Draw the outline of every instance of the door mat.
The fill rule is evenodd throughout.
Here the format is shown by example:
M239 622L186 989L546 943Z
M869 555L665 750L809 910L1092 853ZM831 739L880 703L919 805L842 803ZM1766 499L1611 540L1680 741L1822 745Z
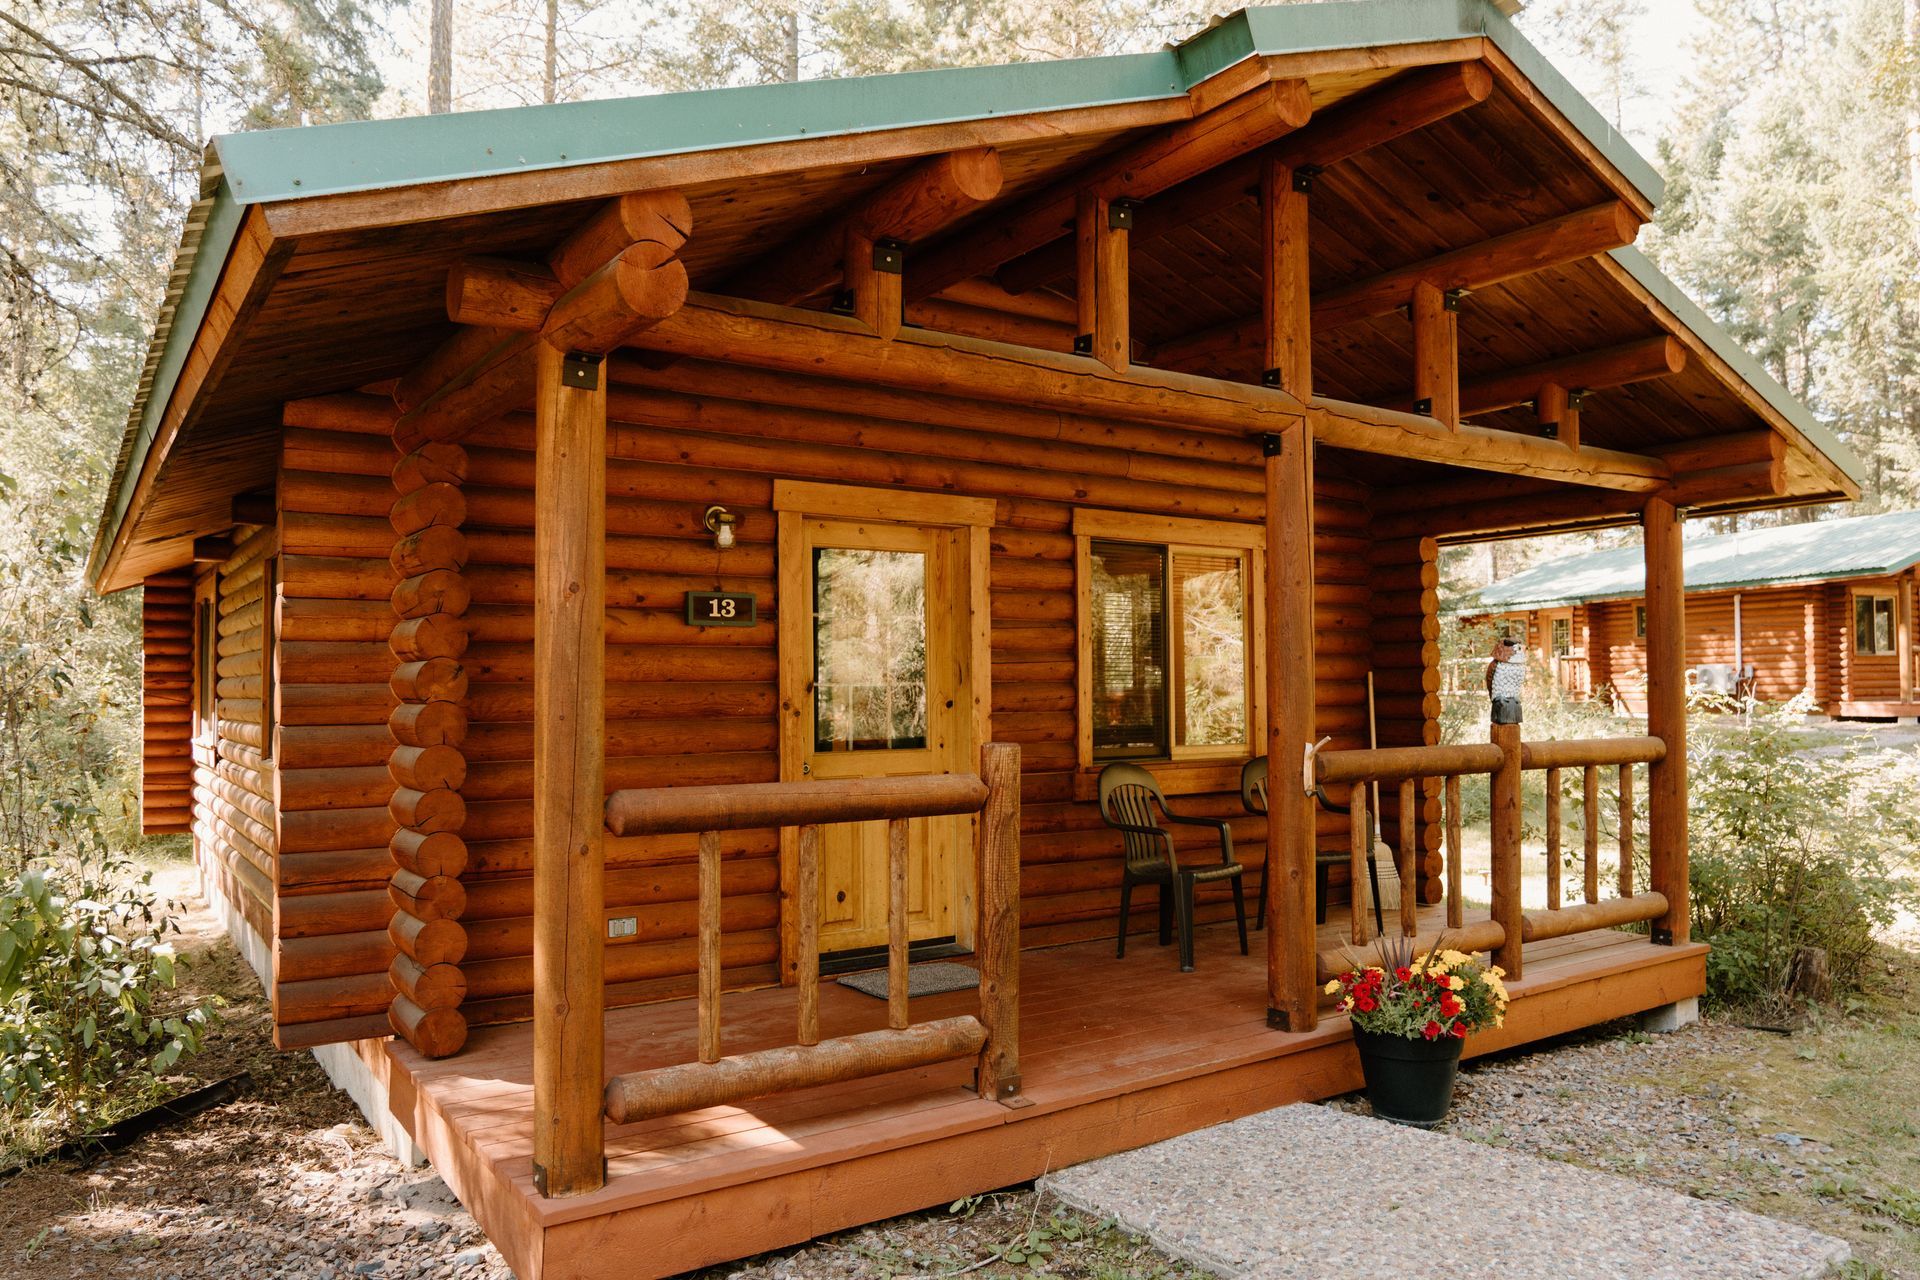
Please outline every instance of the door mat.
M968 966L952 963L931 963L909 967L908 994L909 998L977 988L979 984L979 971ZM841 977L837 980L841 985L879 999L888 999L888 972L884 968Z

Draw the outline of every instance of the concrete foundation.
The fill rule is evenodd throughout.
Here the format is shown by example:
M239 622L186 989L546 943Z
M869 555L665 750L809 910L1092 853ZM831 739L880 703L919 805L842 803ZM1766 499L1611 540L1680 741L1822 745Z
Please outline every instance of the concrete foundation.
M1699 1003L1697 997L1690 997L1683 1000L1648 1010L1638 1016L1641 1030L1651 1033L1671 1033L1699 1021Z

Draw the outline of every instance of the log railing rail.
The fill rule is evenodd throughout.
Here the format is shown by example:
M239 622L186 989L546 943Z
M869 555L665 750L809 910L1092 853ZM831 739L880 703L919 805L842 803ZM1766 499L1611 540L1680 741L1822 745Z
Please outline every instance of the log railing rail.
M698 968L698 1061L618 1075L605 1086L604 1113L614 1123L626 1123L803 1088L977 1056L976 1087L983 1098L1006 1101L1018 1094L1018 746L991 743L981 750L981 773L856 780L619 790L606 800L606 829L615 836L697 834L699 838ZM721 832L770 827L797 828L797 1043L724 1057L721 1051ZM821 826L882 820L888 825L888 1028L822 1040L819 1031L817 908ZM961 814L977 814L976 847L981 903L979 1016L963 1015L912 1025L908 1014L908 821Z
M1665 894L1651 889L1635 893L1635 806L1634 765L1651 765L1666 758L1666 745L1656 736L1523 742L1519 769L1545 773L1547 907L1544 912L1522 912L1521 941L1528 942L1663 917L1670 905ZM1573 906L1563 905L1562 866L1564 770L1577 769L1582 773L1583 819L1583 902ZM1603 768L1617 768L1618 819L1617 824L1618 896L1603 900L1600 896L1600 775Z
M1401 884L1400 935L1424 950L1438 938L1418 935L1417 871L1422 781L1442 779L1448 943L1460 950L1490 950L1511 978L1521 976L1523 943L1666 917L1671 905L1667 894L1654 889L1634 892L1634 765L1656 765L1668 755L1663 739L1649 736L1588 739L1521 741L1517 725L1497 725L1489 743L1317 751L1313 775L1319 784L1352 784L1350 854L1353 884L1360 884L1368 849L1367 794L1370 784L1399 783L1399 835L1396 858ZM1487 774L1490 788L1491 900L1488 919L1467 922L1462 887L1461 776ZM1545 911L1526 911L1522 902L1521 778L1525 771L1545 772L1548 905ZM1585 813L1583 903L1563 906L1561 876L1563 772L1582 771ZM1599 889L1599 833L1600 773L1605 767L1618 769L1618 895L1602 900ZM1352 949L1321 960L1322 980L1339 967L1374 963L1377 957L1358 892L1350 902Z

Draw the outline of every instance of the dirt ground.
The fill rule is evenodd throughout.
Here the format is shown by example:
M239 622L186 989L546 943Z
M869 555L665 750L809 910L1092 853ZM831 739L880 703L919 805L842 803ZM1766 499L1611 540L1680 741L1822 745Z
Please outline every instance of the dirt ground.
M1625 1024L1566 1039L1547 1051L1514 1053L1466 1068L1451 1132L1731 1202L1848 1238L1860 1260L1846 1274L1853 1280L1920 1276L1920 1122L1912 1087L1920 1078L1920 959L1896 953L1881 996L1784 1034L1722 1022L1651 1038ZM210 914L190 902L182 951L192 957L187 983L229 997L224 1021L180 1088L248 1071L253 1083L240 1098L92 1164L35 1168L0 1189L0 1276L177 1280L236 1276L506 1279L511 1273L431 1169L406 1169L386 1154L346 1097L333 1091L310 1056L271 1049L266 998ZM1194 1280L1199 1274L1122 1232L1016 1188L708 1270L701 1280L890 1280L897 1277L1057 1276L1067 1280ZM190 873L174 867L165 876L175 897L190 885ZM1364 1110L1358 1097L1332 1104Z

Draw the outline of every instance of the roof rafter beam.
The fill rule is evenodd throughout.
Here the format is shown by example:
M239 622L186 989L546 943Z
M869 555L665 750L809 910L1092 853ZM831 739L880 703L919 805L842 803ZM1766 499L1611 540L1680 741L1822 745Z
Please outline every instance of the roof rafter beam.
M1468 415L1491 412L1534 402L1545 385L1552 384L1570 391L1595 391L1668 377L1684 372L1688 359L1685 347L1674 338L1663 335L1532 364L1469 380L1461 386L1461 408Z
M922 161L868 195L800 231L731 276L722 292L783 305L796 305L843 281L843 250L850 234L865 241L896 240L909 246L939 232L998 195L1005 180L998 151L983 147L944 153Z
M1408 305L1416 285L1428 284L1444 292L1479 290L1545 269L1588 258L1632 242L1640 225L1638 214L1621 202L1607 202L1336 288L1315 294L1312 321L1317 333L1386 314ZM1163 343L1152 354L1154 364L1176 368L1212 356L1256 350L1263 340L1262 316L1252 315Z
M994 269L1009 260L1071 232L1081 191L1108 200L1142 200L1295 131L1310 119L1313 107L1303 80L1268 82L1193 118L1164 128L1090 162L1072 175L1025 198L1003 215L992 217L979 229L967 231L908 264L905 297L912 302Z
M1289 169L1325 169L1485 101L1492 89L1492 75L1482 62L1470 61L1411 71L1325 111L1301 129L1255 155L1244 156L1191 179L1144 203L1136 213L1133 240L1138 244L1165 236L1188 224L1259 196L1262 164L1270 160ZM1022 293L1071 275L1075 266L1072 240L1064 236L1002 265L995 277L1009 292Z

